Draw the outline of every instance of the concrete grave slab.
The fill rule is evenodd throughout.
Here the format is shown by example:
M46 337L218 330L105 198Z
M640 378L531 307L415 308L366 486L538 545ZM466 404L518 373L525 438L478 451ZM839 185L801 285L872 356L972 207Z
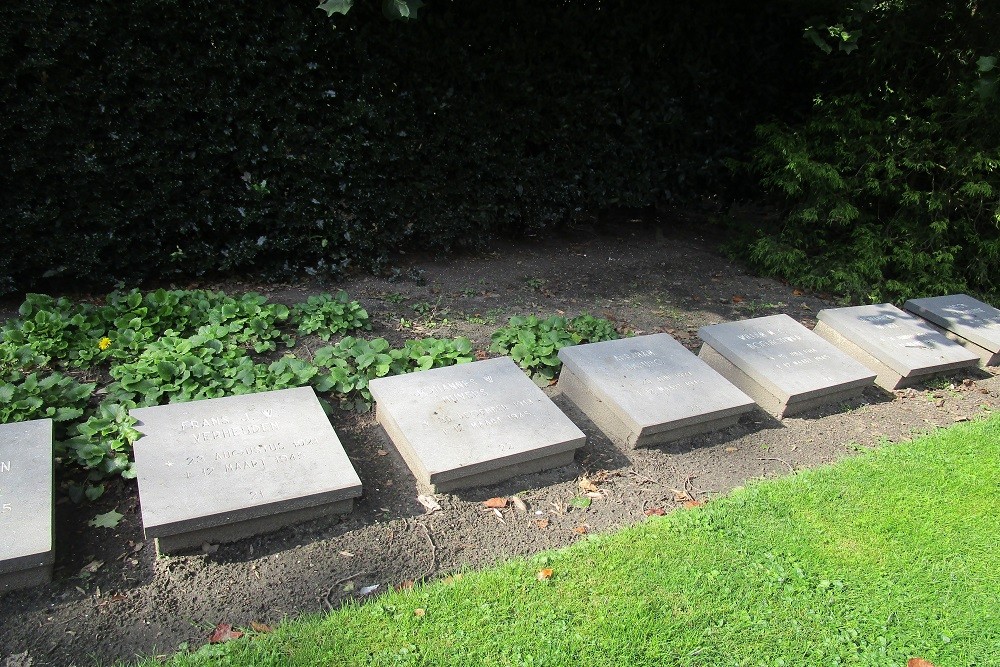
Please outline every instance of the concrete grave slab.
M143 435L134 446L143 524L147 538L156 538L158 551L166 553L197 548L200 544L233 541L320 516L352 511L353 499L361 495L361 482L311 387L290 389L136 409L130 412L138 421L136 427Z
M47 583L52 580L53 549L53 424L51 419L45 419L0 425L0 593Z
M946 336L962 345L979 356L981 365L986 366L1000 365L1000 310L990 305L964 294L951 295L907 300L903 308L923 318L942 331Z
M978 365L979 357L946 337L923 320L890 304L870 305L822 310L817 314L818 322L814 331L877 373L876 384L890 390L916 384L935 376Z
M376 402L376 418L415 476L421 491L442 492L494 483L514 476L566 465L572 462L575 450L585 444L585 436L509 357L505 357L372 380L369 387Z
M765 410L779 417L789 416L829 404L837 403L857 396L874 381L876 374L841 351L787 315L781 314L747 320L707 326L700 329L699 334L704 343L698 355L727 379L751 397Z
M754 401L668 334L663 333L567 347L560 349L559 356L563 363L558 386L616 445L630 447L654 445L734 425L741 415L755 408Z

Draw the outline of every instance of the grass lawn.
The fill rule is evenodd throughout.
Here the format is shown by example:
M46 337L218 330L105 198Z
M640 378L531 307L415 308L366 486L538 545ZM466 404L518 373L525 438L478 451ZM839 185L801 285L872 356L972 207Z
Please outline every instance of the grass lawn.
M618 533L590 537L572 547L382 597L323 616L296 620L274 630L173 658L174 665L575 665L906 665L909 658L922 657L938 667L1000 665L1000 414L985 421L960 425L906 443L892 445L831 466L749 486L701 507L658 517ZM553 571L547 581L536 578L542 569Z

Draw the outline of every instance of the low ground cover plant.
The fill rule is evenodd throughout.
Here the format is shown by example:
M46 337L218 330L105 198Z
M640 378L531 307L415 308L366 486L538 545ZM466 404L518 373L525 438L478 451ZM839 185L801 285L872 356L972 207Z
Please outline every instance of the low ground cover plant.
M403 348L392 348L386 339L378 338L370 341L351 337L346 337L336 345L324 347L316 351L313 361L323 372L321 383L316 387L322 391L330 391L339 398L342 407L362 412L369 410L373 401L368 385L371 379L421 370L470 362L474 359L472 344L467 338L460 337L449 340L430 337L422 339L405 341Z
M510 318L507 325L497 330L492 337L491 350L509 356L539 384L548 384L557 377L562 364L557 355L561 348L571 345L617 339L619 335L611 321L586 314L582 314L572 319L557 315L542 319L535 316L515 316Z

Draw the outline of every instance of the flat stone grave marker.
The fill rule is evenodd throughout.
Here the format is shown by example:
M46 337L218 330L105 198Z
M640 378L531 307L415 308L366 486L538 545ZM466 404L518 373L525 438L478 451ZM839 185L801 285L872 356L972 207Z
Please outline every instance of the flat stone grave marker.
M654 445L734 425L741 415L755 408L754 401L668 334L664 333L565 347L560 350L559 357L563 363L558 386L617 445L630 447Z
M389 438L415 476L422 491L441 492L490 484L515 476L568 465L573 461L574 451L585 444L585 436L509 357L499 358L371 380L369 387L376 402L376 416Z
M351 512L354 498L361 496L361 482L311 387L289 389L135 409L130 412L138 421L136 428L144 435L134 445L142 517L146 538L155 538L158 551L165 553L193 549L205 543L232 541L278 529L289 524L325 515Z
M764 409L780 418L810 410L823 405L840 402L856 396L873 383L876 374L836 348L831 344L787 315L781 314L747 320L707 326L700 329L699 334L704 342L698 355L731 382L751 397Z
M904 305L904 309L918 315L937 327L949 338L961 344L978 355L983 366L991 366L1000 365L1000 310L990 305L964 294L951 295L908 300Z
M876 372L876 384L890 390L912 385L941 374L978 365L979 356L950 340L923 320L890 304L878 304L843 308L825 309L817 313L818 322L814 330L839 348Z
M53 425L51 418L24 422L0 424L0 593L47 583L52 580L53 550Z

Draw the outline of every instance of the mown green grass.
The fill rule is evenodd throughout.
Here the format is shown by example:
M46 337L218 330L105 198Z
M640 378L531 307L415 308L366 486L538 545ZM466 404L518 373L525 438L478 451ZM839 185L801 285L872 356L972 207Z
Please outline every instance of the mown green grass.
M1000 665L1000 415L988 420L956 427L781 480L757 483L701 507L658 518L615 534L596 536L568 548L344 608L327 616L292 621L272 632L174 657L173 665L626 665L905 665L909 658L921 656L939 667ZM535 579L541 567L554 570L550 581Z

